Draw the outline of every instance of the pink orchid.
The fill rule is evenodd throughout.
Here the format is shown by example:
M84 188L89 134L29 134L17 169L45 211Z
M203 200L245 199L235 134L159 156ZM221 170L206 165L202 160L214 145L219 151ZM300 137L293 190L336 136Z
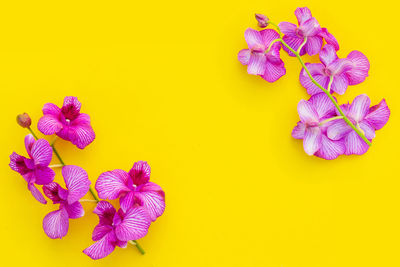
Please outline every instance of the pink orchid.
M69 219L74 219L82 217L84 214L84 210L79 200L89 191L89 187L91 183L85 170L80 167L72 165L62 167L62 173L67 189L62 188L59 184L53 182L47 185L43 186L43 190L46 196L53 201L54 204L59 204L59 209L51 212L46 215L43 220L43 228L46 234L52 239L64 237L67 234L69 226Z
M126 212L121 209L117 212L113 206L107 201L100 201L97 205L93 212L99 216L99 224L94 229L92 236L93 241L97 241L92 245L85 249L83 252L91 258L95 260L103 258L110 254L114 250L116 246L123 248L127 247L127 241L140 239L146 235L151 222L147 212L142 207L135 207L129 208Z
M47 202L42 194L35 186L35 184L40 185L44 185L52 182L54 178L55 174L53 170L48 167L52 159L52 155L53 151L47 140L43 139L38 139L36 142L34 136L30 134L25 137L25 147L29 157L29 159L14 152L10 156L10 161L9 165L11 169L21 174L28 184L28 188L31 192L35 199L41 203L46 204Z
M301 100L298 105L298 111L301 121L297 123L297 126L293 129L292 136L297 139L303 139L303 144L305 152L309 155L314 155L329 160L337 158L340 155L344 153L345 149L344 142L340 140L332 140L326 136L327 129L333 122L328 120L336 115L335 107L327 96L323 93L313 95L308 101Z
M102 173L97 180L95 187L98 192L100 198L113 200L119 198L121 209L126 212L130 208L137 204L145 209L149 214L151 220L155 221L158 217L162 215L165 209L165 194L161 187L155 183L149 182L151 169L147 162L139 161L140 162L135 162L128 174L126 171L118 169Z
M323 87L327 90L331 78L333 78L330 91L343 95L349 85L355 85L363 82L368 75L368 73L370 66L368 59L365 55L358 51L352 51L345 59L339 59L336 54L335 48L331 45L327 43L319 54L319 57L322 63L306 63L306 66L315 80ZM309 76L303 68L300 74L300 83L306 88L308 93L311 95L322 92L320 88L313 84Z
M366 138L371 141L375 136L375 131L381 129L387 122L390 116L390 111L384 98L378 105L370 107L371 102L368 96L363 94L356 97L350 105L348 104L342 105L341 107L347 117L351 120L354 125L364 133ZM365 153L369 147L354 130L353 131L343 119L332 121L327 130L327 136L333 140L343 140L346 148L345 153L346 155L355 154L360 155Z
M91 143L95 138L95 134L91 126L89 115L80 112L81 104L76 97L69 96L71 97L65 97L63 105L61 109L53 103L46 103L43 108L43 116L38 123L38 128L43 134L48 135L56 134L61 138L71 142L79 148L82 149Z
M245 32L245 38L249 48L239 51L238 58L241 63L248 66L248 73L254 75L260 75L261 77L269 82L275 82L287 72L284 66L284 62L281 60L280 55L281 43L279 42L272 43L274 40L279 39L279 35L276 31L269 29L259 31L249 28Z
M294 11L297 18L299 26L292 23L286 22L281 22L279 25L280 31L284 34L283 39L293 50L297 51L306 38L308 39L300 51L300 55L308 54L311 55L315 55L319 53L322 47L324 38L328 44L333 44L337 51L339 48L338 42L332 34L330 34L326 28L321 28L318 22L312 15L310 10L306 7L302 8L298 8ZM288 52L290 56L295 56L289 49L284 46L283 49Z

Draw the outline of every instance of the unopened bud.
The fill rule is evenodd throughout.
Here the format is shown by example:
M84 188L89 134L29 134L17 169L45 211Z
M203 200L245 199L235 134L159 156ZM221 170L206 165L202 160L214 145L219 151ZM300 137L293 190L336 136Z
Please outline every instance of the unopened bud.
M264 28L268 26L269 22L269 21L268 17L262 14L255 14L255 17L258 22L258 26L261 28Z
M31 120L30 116L26 113L24 113L17 116L17 122L21 127L25 128L29 128L31 124Z

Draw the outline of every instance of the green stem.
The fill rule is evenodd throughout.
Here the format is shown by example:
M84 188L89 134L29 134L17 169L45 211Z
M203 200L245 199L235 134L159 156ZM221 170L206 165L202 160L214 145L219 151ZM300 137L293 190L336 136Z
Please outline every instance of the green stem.
M97 202L99 202L100 201L96 194L95 193L92 187L90 185L89 190L90 192L96 201Z
M145 253L144 249L141 247L137 241L129 241L129 243L130 243L135 246L136 246L139 251L143 256Z
M280 42L280 39L276 39L272 41L269 46L265 53L268 53L270 50L273 44L277 42Z
M343 117L341 116L337 116L330 118L323 121L318 124L321 126L326 123L331 121L339 119L343 119Z
M298 54L300 54L300 52L303 47L306 43L307 41L307 37L305 37L303 42L299 47L297 51Z
M38 140L38 138L31 128L29 126L28 129L32 135L33 135L36 140Z
M373 145L371 143L359 129L350 121L344 113L335 99L330 92L330 90L328 90L323 87L315 80L306 66L298 52L294 50L281 38L280 39L281 43L286 47L294 54L295 54L304 69L310 78L313 84L314 84L319 88L329 97L331 101L339 112L343 119L369 146ZM332 76L331 79L330 84L332 84L333 78Z

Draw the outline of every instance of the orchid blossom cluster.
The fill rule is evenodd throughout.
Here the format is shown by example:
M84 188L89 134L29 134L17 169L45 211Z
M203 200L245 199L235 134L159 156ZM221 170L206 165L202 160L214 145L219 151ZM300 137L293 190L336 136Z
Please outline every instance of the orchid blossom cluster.
M371 106L370 98L364 94L358 96L350 103L339 105L334 94L343 95L348 87L362 83L368 75L370 64L366 56L358 51L351 51L346 58L338 58L337 53L340 47L337 39L325 28L321 27L308 8L296 8L295 13L298 23L282 22L277 24L269 20L267 16L260 14L255 15L259 28L266 28L269 24L277 29L264 29L259 31L248 27L244 35L249 49L240 50L238 54L238 60L247 67L248 74L257 75L269 82L275 82L287 73L284 63L280 56L281 47L290 56L297 58L302 66L299 78L301 84L310 96L309 100L301 100L297 108L300 120L292 131L292 136L297 139L302 139L305 152L309 155L314 155L328 160L335 159L340 155L363 154L369 149L375 136L375 131L380 129L388 122L390 111L384 98L379 104ZM304 63L302 56L306 54L313 56L319 54L320 63Z
M25 179L28 189L36 200L43 204L47 204L46 196L54 204L59 206L43 217L43 229L47 236L53 239L62 238L67 235L69 226L69 219L77 219L83 217L85 212L81 203L86 201L98 203L93 212L99 216L99 224L93 229L92 240L96 242L82 251L92 259L104 258L112 252L116 246L124 248L130 243L136 246L143 255L145 253L137 241L146 235L150 226L165 211L165 194L160 186L150 181L150 166L144 161L135 162L131 170L127 172L119 169L102 173L94 184L99 196L98 197L92 187L86 171L78 166L65 164L55 146L55 141L57 136L72 143L80 149L84 148L94 141L95 135L90 122L90 116L80 112L81 104L76 97L65 97L62 108L50 103L45 104L42 110L44 115L39 119L37 127L40 132L45 135L56 135L53 142L49 143L46 139L38 138L31 128L31 118L25 113L17 116L17 123L31 132L24 139L27 157L23 156L13 152L10 156L10 167ZM56 175L53 168L63 167L61 171L65 187L54 181ZM107 200L119 199L120 207L118 210ZM54 154L61 164L50 165ZM95 200L82 199L89 191Z

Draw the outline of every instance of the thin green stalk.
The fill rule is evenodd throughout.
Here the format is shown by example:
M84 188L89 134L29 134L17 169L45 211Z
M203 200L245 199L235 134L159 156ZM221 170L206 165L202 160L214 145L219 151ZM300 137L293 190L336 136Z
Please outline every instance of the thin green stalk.
M144 249L141 247L137 241L129 241L129 243L130 243L135 246L136 246L139 251L143 256L145 253Z
M328 90L321 86L313 77L303 61L299 53L293 49L281 38L280 37L280 42L286 47L294 54L295 54L304 69L310 78L313 84L314 84L319 88L329 97L331 101L337 109L345 122L370 146L372 145L370 141L365 137L364 133L353 124L347 117L344 113L335 99L330 92L330 90ZM334 77L331 77L330 84L332 84L333 78Z

